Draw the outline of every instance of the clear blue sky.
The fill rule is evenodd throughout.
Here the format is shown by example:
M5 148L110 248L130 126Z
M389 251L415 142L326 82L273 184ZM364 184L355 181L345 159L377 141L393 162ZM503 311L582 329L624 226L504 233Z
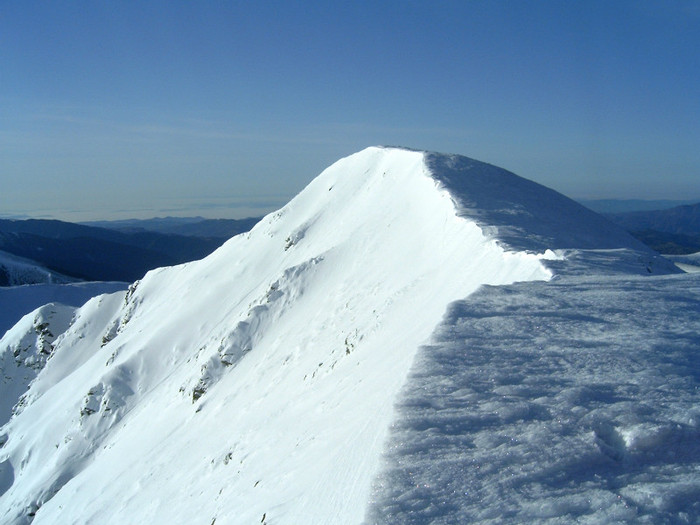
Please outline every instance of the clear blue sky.
M331 162L370 145L388 144L457 153L493 163L577 198L700 199L700 1L480 1L211 2L201 1L0 1L0 213L67 218L99 218L204 213L214 216L244 215L283 204Z

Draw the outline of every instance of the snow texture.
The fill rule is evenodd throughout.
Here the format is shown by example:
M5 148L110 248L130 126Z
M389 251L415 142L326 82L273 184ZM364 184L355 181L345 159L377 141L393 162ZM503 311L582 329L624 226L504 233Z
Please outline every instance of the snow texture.
M334 163L287 205L201 261L152 271L126 291L97 297L75 311L67 329L53 341L50 357L22 397L22 407L0 430L0 521L11 524L40 523L461 523L465 520L587 522L696 521L698 414L697 334L698 282L593 213L554 192L499 169L463 158L392 148L370 148Z
M664 523L696 523L700 514L700 408L698 404L700 300L700 276L689 277L568 278L544 284L524 283L501 287L486 287L467 299L453 303L429 344L421 348L399 400L382 474L376 484L370 523Z
M674 262L678 268L682 270L687 273L695 273L700 272L700 253L693 253L695 254L681 255L665 255L666 258Z

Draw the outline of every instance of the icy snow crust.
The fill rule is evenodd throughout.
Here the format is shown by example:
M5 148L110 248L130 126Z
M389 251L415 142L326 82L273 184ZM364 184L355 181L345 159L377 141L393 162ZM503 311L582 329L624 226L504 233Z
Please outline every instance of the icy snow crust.
M386 524L529 523L697 523L700 516L700 336L700 274L680 276L565 278L543 283L522 283L500 287L485 287L465 300L453 303L429 344L422 347L398 401L398 412L388 443L384 470L377 480L368 523Z
M0 432L0 523L39 523L461 523L463 519L583 521L695 518L698 510L684 501L697 493L697 415L696 336L683 321L700 312L696 283L683 276L647 277L675 271L675 267L572 201L502 170L467 159L391 148L370 148L334 163L289 204L201 261L150 272L126 292L95 298L76 312L69 328L54 341L51 357L23 397L22 409ZM642 309L634 294L652 284L644 298L657 313L640 337L633 333L644 321L627 322L627 308ZM598 507L619 496L632 510L610 505L616 513L602 514ZM652 344L667 336L664 353ZM658 497L661 483L671 491ZM637 355L635 342L648 345ZM518 433L520 449L509 439ZM672 317L662 317L668 302Z

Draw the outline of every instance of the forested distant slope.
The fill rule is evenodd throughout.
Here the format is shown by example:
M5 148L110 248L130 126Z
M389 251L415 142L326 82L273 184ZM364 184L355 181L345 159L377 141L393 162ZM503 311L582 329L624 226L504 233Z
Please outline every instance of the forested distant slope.
M659 252L670 254L681 254L694 253L700 251L700 203L679 206L668 209L648 211L639 211L624 213L605 214L607 217Z
M96 281L133 281L140 278L149 270L157 267L168 266L203 258L217 248L231 236L222 231L214 232L214 228L209 229L210 234L197 235L197 233L185 234L161 233L138 228L128 231L124 231L52 220L0 220L0 250L35 262L39 265L64 275L80 279Z
M260 217L237 219L207 219L200 217L189 217L185 218L175 217L166 217L141 220L141 219L87 222L82 224L126 232L148 231L160 233L200 237L212 237L227 239L241 233L248 231L259 221Z

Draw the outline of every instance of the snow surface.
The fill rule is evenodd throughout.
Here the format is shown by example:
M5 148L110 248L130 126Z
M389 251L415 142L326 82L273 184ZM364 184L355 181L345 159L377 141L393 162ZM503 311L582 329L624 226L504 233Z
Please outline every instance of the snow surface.
M369 148L331 165L286 206L201 261L155 270L124 292L97 297L75 312L68 328L53 343L50 358L22 398L21 408L0 432L0 520L4 523L429 523L461 523L463 518L571 520L696 519L699 511L683 498L698 494L697 418L691 410L697 403L697 336L679 313L683 307L698 312L697 282L685 275L662 277L675 267L584 208L555 193L492 166L462 158L391 148ZM635 296L640 289L652 311L673 305L663 325L626 322L627 308L643 308ZM602 514L590 499L606 503L618 494L633 511ZM665 337L665 352L648 345L637 355L631 347L655 341ZM475 460L485 470L482 478L471 467ZM523 440L520 448L509 444L514 434ZM660 384L660 371L669 372L667 383ZM672 496L658 496L660 483ZM521 476L512 485L510 467ZM642 324L649 337L635 333Z
M411 524L478 523L697 523L700 516L700 407L698 400L700 334L700 275L691 276L566 278L547 283L524 283L500 287L485 287L465 300L453 303L429 344L421 348L399 400L382 475L376 483L370 522Z
M4 286L15 286L29 284L36 284L45 283L49 284L58 283L66 283L76 280L50 270L38 264L34 261L29 260L4 251L0 251L0 276Z
M700 252L692 254L684 255L665 255L666 258L674 262L676 266L687 273L695 273L700 272Z
M57 335L61 334L69 327L75 308L59 304L49 303L26 315L0 339L0 424L6 423L10 418L14 405L26 391L30 383L44 366L53 351L53 343Z
M81 306L91 298L104 293L111 293L128 288L128 283L112 282L80 282L64 284L37 284L6 287L0 287L0 334L3 334L22 318L26 314L45 304L53 302L76 307Z

